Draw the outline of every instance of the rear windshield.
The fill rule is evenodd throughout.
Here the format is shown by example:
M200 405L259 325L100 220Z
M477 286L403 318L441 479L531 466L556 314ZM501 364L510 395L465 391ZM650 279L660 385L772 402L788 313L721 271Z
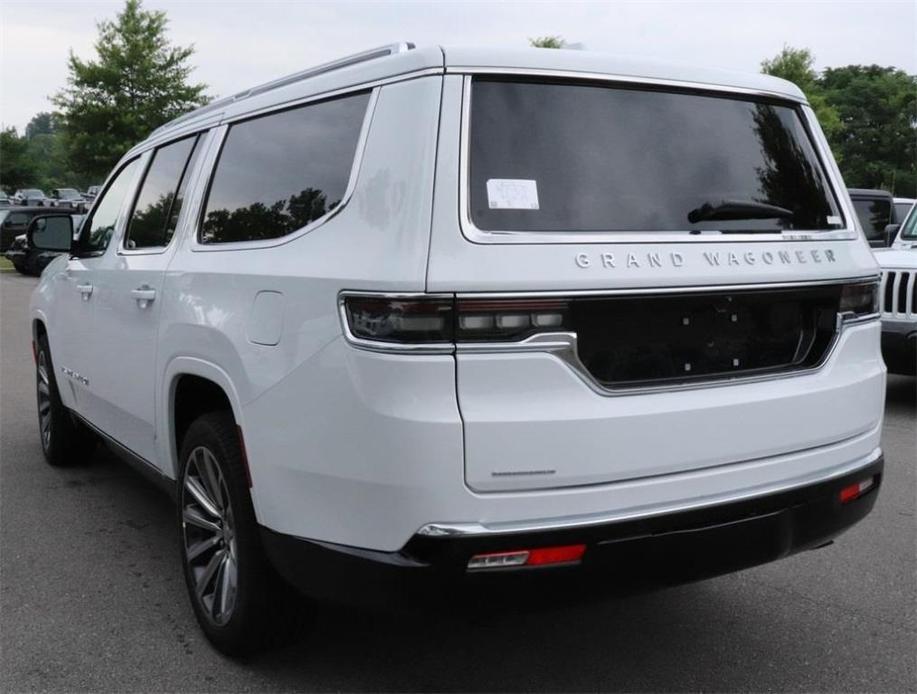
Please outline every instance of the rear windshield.
M553 83L488 79L475 79L472 88L470 130L470 215L477 228L492 231L666 231L711 230L743 232L792 230L830 230L844 223L795 105L689 92L650 91L587 83Z
M887 198L853 198L852 201L865 235L868 240L884 239L884 230L887 224L891 223L892 205L891 200Z

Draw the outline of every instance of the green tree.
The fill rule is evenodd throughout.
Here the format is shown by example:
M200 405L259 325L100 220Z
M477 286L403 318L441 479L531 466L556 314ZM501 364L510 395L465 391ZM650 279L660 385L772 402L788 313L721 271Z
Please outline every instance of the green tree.
M819 83L826 98L837 111L843 125L842 135L832 144L841 155L843 176L850 187L883 188L899 195L914 196L917 192L917 77L891 67L851 65L826 69Z
M29 155L28 142L25 138L19 136L14 128L5 128L0 133L0 187L10 192L18 188L33 184L36 174L34 162Z
M99 178L105 175L126 151L160 125L204 103L206 85L189 83L192 68L187 61L194 52L193 46L179 47L170 44L167 37L167 20L164 11L145 11L140 0L126 0L125 6L114 21L103 21L98 26L99 35L95 45L96 59L83 61L71 52L68 63L69 73L67 86L52 99L62 114L66 146L72 166L81 173Z
M841 137L843 125L836 109L829 103L824 94L817 73L814 68L814 57L808 49L801 49L786 46L773 59L761 61L761 69L763 73L779 77L794 83L803 91L813 109L828 140L832 145ZM840 162L842 155L835 151L835 155Z
M547 36L529 38L529 44L533 47L558 49L563 48L568 44L560 35L549 35Z
M26 126L25 131L25 138L30 139L41 134L49 135L59 130L56 115L49 112L40 112L33 117Z

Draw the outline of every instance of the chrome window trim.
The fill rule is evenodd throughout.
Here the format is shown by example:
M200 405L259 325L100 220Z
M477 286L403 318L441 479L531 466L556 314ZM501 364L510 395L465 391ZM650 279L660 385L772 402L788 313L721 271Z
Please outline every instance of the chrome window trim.
M431 537L494 536L518 533L583 528L615 522L635 520L711 507L776 494L796 488L831 480L876 463L882 456L882 450L878 446L868 455L835 467L827 475L815 473L787 482L775 484L763 489L724 495L713 500L706 499L685 503L674 503L656 508L649 512L628 510L616 513L601 513L584 516L501 523L489 525L478 522L440 522L428 523L417 530L416 535ZM517 492L494 492L486 495L522 493L527 494L569 492L582 487L563 487L539 490L521 490ZM729 465L740 465L762 460L786 457L806 452L796 451L761 459L738 461ZM807 451L835 448L852 440L860 438L861 434L848 439ZM627 480L593 485L589 487L611 487ZM690 475L704 470L694 470L667 476Z
M460 133L459 171L459 223L463 236L470 242L480 244L530 244L662 243L685 242L689 243L720 242L767 243L786 241L828 241L857 239L859 233L852 220L856 219L840 175L835 166L827 164L833 161L814 114L806 102L784 94L746 89L686 82L563 71L498 68L447 69L447 73L463 73ZM683 88L732 94L782 99L802 105L803 124L830 187L829 194L835 199L845 223L845 228L828 231L793 230L770 234L721 233L712 230L698 234L689 230L677 231L642 231L584 232L481 230L472 222L470 210L470 166L469 162L471 89L473 75L502 75L556 77Z
M379 87L375 87L370 92L349 175L348 182L339 204L333 209L301 228L283 236L269 239L223 243L202 243L200 239L203 217L206 212L206 205L219 164L221 154L232 125L237 120L228 120L222 124L215 156L210 164L198 214L194 224L190 248L191 252L219 252L249 250L271 248L287 244L300 238L326 223L346 208L355 189L365 150L379 94ZM265 117L273 113L303 106L315 101L326 100L331 97L325 96L301 101L294 104L272 105L269 109L246 115L238 120L249 120L256 117ZM365 87L339 95L344 97L348 93L366 91Z
M479 75L491 75L495 74L515 76L528 76L598 81L706 91L781 99L801 103L806 103L805 99L791 94L770 90L682 80L571 70L534 68L492 67L482 66L447 66L445 70L446 74Z
M636 296L734 291L773 290L818 286L879 282L878 274L864 277L818 280L802 282L666 287L603 290L471 293L397 293L354 291L341 291L338 296L338 311L345 340L356 348L379 353L407 355L428 354L512 354L535 352L550 354L561 361L596 394L605 397L693 390L779 380L812 374L822 370L833 355L845 330L851 327L880 320L879 312L852 318L838 315L835 333L821 360L811 367L786 371L713 378L694 382L609 388L601 384L588 370L578 357L576 332L544 332L513 342L471 342L402 344L373 341L354 336L350 330L343 301L349 296L367 296L383 298L478 299L499 299Z

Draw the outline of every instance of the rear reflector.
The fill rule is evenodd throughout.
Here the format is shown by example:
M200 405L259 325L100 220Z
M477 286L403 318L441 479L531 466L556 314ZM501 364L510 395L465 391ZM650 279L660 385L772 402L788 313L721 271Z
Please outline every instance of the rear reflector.
M875 478L870 476L868 479L842 488L839 494L839 499L842 504L848 503L860 497L873 487Z
M530 566L541 566L576 563L582 560L586 547L583 543L578 545L572 545L503 552L481 554L473 556L469 561L467 567L469 571Z

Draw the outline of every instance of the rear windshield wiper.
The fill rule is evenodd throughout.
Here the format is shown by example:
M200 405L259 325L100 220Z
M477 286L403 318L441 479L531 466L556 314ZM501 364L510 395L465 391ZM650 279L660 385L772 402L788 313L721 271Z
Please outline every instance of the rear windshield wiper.
M794 217L794 212L786 208L748 200L724 200L720 203L715 205L708 202L688 212L688 222L695 223L703 221L784 218L790 218Z

